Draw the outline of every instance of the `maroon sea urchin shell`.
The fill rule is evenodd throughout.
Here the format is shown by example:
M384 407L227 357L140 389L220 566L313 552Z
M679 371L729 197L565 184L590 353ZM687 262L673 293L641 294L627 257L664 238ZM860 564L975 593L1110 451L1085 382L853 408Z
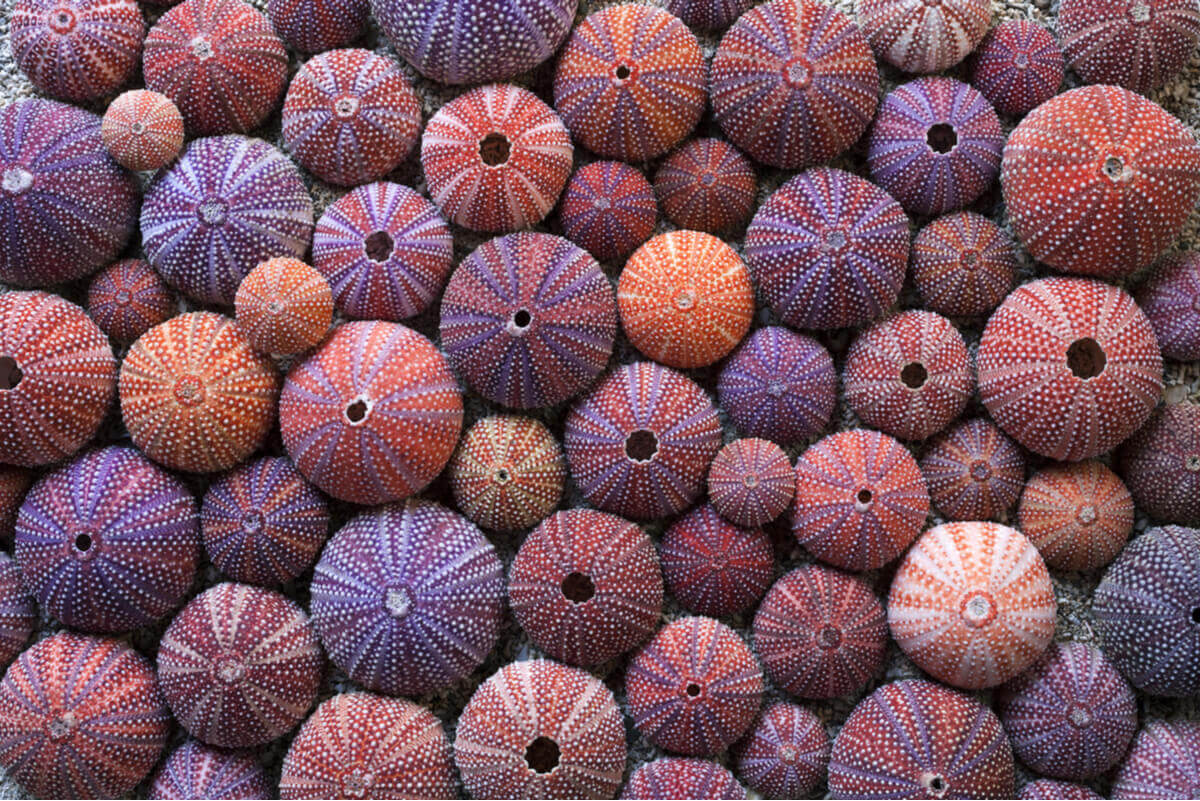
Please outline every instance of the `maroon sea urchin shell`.
M1012 798L1014 794L1014 766L1011 748L1001 724L992 711L978 701L930 681L908 680L884 685L857 705L833 743L829 772L829 787L832 798L875 798L885 795L892 798Z
M773 682L790 693L805 698L834 698L858 691L872 678L881 672L887 655L888 639L887 624L883 606L866 584L856 578L821 565L806 565L787 573L774 584L759 608L753 622L754 646Z
M97 274L92 280L88 290L87 309L89 316L111 338L121 344L130 344L151 328L167 320L179 307L167 285L146 261L138 259L126 259L114 263Z
M653 234L658 214L658 208L653 188L641 171L629 165L613 161L599 161L586 165L575 171L567 185L559 209L559 215L565 236L601 261L616 261L629 255Z
M667 0L665 8L690 27L705 30L717 30L726 28L745 12L754 5L756 0Z
M1156 410L1148 422L1121 448L1119 469L1138 508L1158 520L1187 525L1200 525L1200 405L1186 401L1178 404L1168 404Z
M722 518L710 504L697 507L673 523L663 536L659 545L663 574L672 594L683 607L695 613L716 617L737 614L753 606L766 592L774 573L774 551L769 537L759 529L744 529Z
M600 680L583 671L547 660L515 661L499 670L477 689L458 720L453 756L468 793L477 798L613 797L619 787L627 758L624 722L612 694Z
M701 388L682 373L650 362L637 362L616 369L571 410L565 423L564 448L573 479L587 500L599 508L637 520L646 520L680 512L700 496L711 460L721 445L721 430L715 407Z
M875 115L879 92L879 73L870 47L856 25L840 11L818 0L771 0L744 13L721 40L712 64L709 90L715 118L731 141L761 163L790 170L829 161L857 141Z
M785 452L777 445L765 439L749 438L733 441L721 449L713 460L708 473L708 487L710 502L720 515L736 525L751 528L761 526L777 518L787 510L793 497L795 486L794 470Z
M1190 251L1166 256L1158 263L1150 277L1136 292L1135 297L1139 306L1148 317L1165 358L1186 361L1200 360L1200 252Z
M913 241L911 267L913 281L926 309L953 317L976 317L990 313L1002 301L1012 288L1018 264L1015 244L1010 235L990 219L971 212L956 212L937 219L922 228Z
M858 20L873 48L882 60L906 72L921 73L940 72L960 62L980 43L989 27L992 15L992 0L862 0L857 5Z
M247 752L230 752L217 749L194 740L189 740L171 752L158 771L150 789L149 798L154 799L264 799L271 797L272 791L265 772L255 755Z
M654 744L670 751L692 755L708 755L724 750L748 731L761 706L764 688L762 672L750 649L733 630L711 618L689 617L668 623L633 659L626 670L625 687L629 712L638 731Z
M1094 460L1051 465L1033 475L1025 486L1018 509L1019 528L1036 546L1049 566L1061 570L1091 571L1109 564L1121 550L1133 529L1135 512L1132 497L1122 480L1102 463Z
M284 760L279 787L281 799L310 799L352 797L374 799L444 799L456 796L451 748L440 721L429 710L410 701L360 692L338 694L320 704L293 740Z
M24 496L36 476L32 470L8 465L0 465L0 544L10 544L13 538L13 530L16 517Z
M981 417L961 422L940 437L920 460L920 467L927 484L933 504L947 520L994 520L1005 514L1016 502L1024 486L1025 460L1019 448L991 422Z
M1076 461L1097 456L1119 444L1143 424L1157 403L1162 392L1162 361L1152 327L1130 296L1119 288L1092 280L1052 277L1025 284L1014 291L988 320L977 354L979 394L991 417L1011 437L1033 452L1058 460Z
M792 704L777 702L764 709L753 729L733 750L736 770L752 789L766 798L779 799L795 799L811 797L814 791L825 779L829 760L831 743L820 719L807 708Z
M16 657L30 637L37 621L34 599L22 582L17 565L7 553L0 552L0 669L4 668Z
M1063 52L1053 35L1043 26L1028 19L1010 19L992 28L981 44L973 60L972 83L1001 114L1019 118L1053 97L1063 82L1065 69Z
M304 53L319 53L345 46L360 37L366 26L370 10L369 0L268 0L267 15L274 29L289 46Z
M614 515L588 509L573 509L554 513L525 538L510 568L508 594L515 619L540 649L570 664L586 666L598 665L644 642L659 624L663 600L663 581L653 541L637 526Z
M141 782L161 756L170 728L170 715L161 700L151 665L129 646L117 640L63 631L32 646L11 665L0 685L0 766L31 796L47 798L117 798L126 796Z
M1015 233L1036 260L1061 271L1116 280L1152 263L1177 238L1200 195L1200 147L1189 128L1154 102L1116 86L1088 86L1062 93L1031 112L1010 135L1004 153L1001 176L1005 203Z
M11 291L0 295L0 407L0 460L26 468L56 462L73 454L95 435L110 405L115 389L116 363L106 337L78 306L49 293Z
M746 792L729 770L710 760L675 757L662 757L641 765L632 772L621 794L621 799L746 799Z
M1063 0L1057 14L1058 30L1069 66L1088 84L1114 84L1137 92L1146 93L1163 85L1186 66L1200 40L1200 5L1194 0Z
M477 668L495 646L500 630L504 589L503 568L494 548L474 524L448 509L433 502L410 501L366 511L351 519L327 544L315 569L311 587L311 609L316 629L334 662L362 687L391 694L417 695L448 687Z
M206 590L187 604L163 634L158 650L157 671L160 688L175 717L192 735L211 745L226 748L258 746L280 737L302 720L315 701L325 660L308 618L297 604L280 594L242 584L224 583Z
M666 216L678 227L717 234L735 230L745 225L753 210L757 192L757 178L750 162L728 143L718 139L696 139L683 145L664 162L655 176L654 190Z
M1087 786L1049 779L1038 779L1024 785L1016 798L1023 799L1044 799L1048 801L1068 801L1075 798L1081 801L1087 801L1103 799L1103 797Z
M1138 799L1186 798L1197 793L1196 789L1200 784L1200 722L1150 720L1139 732L1118 773L1112 788L1112 798Z

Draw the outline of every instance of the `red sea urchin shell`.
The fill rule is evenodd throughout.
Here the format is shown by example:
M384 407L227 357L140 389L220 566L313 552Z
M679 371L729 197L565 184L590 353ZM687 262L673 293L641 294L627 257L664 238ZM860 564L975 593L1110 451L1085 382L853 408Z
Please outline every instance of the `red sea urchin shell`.
M932 528L919 539L901 563L893 579L888 602L888 622L894 639L911 659L932 676L957 688L976 689L998 685L1024 670L1039 657L1054 637L1057 605L1048 571L1036 548L1019 531L993 522L948 523Z
M659 156L683 140L699 121L706 101L704 57L696 38L679 19L661 8L635 3L623 3L591 13L575 28L562 51L554 81L554 104L575 139L599 156L637 163Z
M943 77L928 77L900 86L886 96L875 119L869 140L867 158L872 180L897 199L908 212L929 216L943 214L974 202L994 183L999 172L1005 138L999 119L991 105L978 91L956 80Z
M679 228L697 230L715 234L736 230L747 222L755 204L757 192L757 177L749 161L728 143L718 139L696 139L683 145L662 164L655 176L654 191L667 217Z
M1048 779L1039 779L1025 784L1018 795L1018 799L1045 799L1049 801L1065 801L1076 798L1080 801L1089 801L1093 799L1104 799L1091 788L1083 785Z
M1159 342L1164 358L1185 361L1200 360L1200 252L1189 252L1170 254L1159 261L1149 279L1137 289L1135 297L1139 306L1147 316Z
M306 61L288 87L281 118L282 136L288 150L299 164L321 179L333 184L351 186L378 180L400 164L408 155L417 141L421 122L421 105L406 76L391 60L363 49L343 49L322 53Z
M202 536L209 558L218 569L237 581L266 586L281 584L296 578L312 565L327 537L329 514L325 499L305 481L294 466L285 458L263 457L240 467L211 483L203 499L200 515Z
M303 53L319 53L345 46L361 36L366 27L370 9L369 0L270 0L267 4L267 14L273 28L289 46Z
M31 796L47 798L117 798L126 796L141 782L161 756L170 728L170 715L161 700L151 665L128 645L117 640L62 631L30 647L9 668L0 686L0 767Z
M235 299L235 308L238 327L257 351L268 354L292 355L313 347L323 339L332 325L334 305L331 289L322 274L298 259L287 257L276 257L263 262L249 272L239 285Z
M769 537L759 529L743 529L722 518L710 504L697 507L673 523L663 536L659 546L663 575L672 594L681 606L695 613L715 617L734 615L749 609L766 593L774 574L774 551Z
M758 527L776 519L786 511L791 503L795 488L795 475L788 457L778 445L765 439L747 438L732 441L721 449L713 460L708 473L708 489L710 501L720 515L731 522L744 527Z
M1035 259L1061 271L1116 280L1150 264L1176 239L1200 196L1200 148L1189 128L1152 101L1116 86L1089 86L1065 92L1032 111L1012 133L1005 148L1001 176L1005 203L1016 235Z
M599 161L584 166L575 171L567 185L559 209L559 214L565 237L588 251L599 261L615 261L627 256L652 235L657 221L658 209L653 188L641 171L629 165L613 161Z
M11 291L0 294L0 461L29 468L55 462L70 456L94 436L108 410L114 393L116 362L106 337L81 309L58 296L38 291L29 292Z
M302 473L320 489L340 499L368 506L406 498L426 487L450 459L462 428L463 406L461 393L445 358L427 338L397 323L365 321L342 324L319 349L290 371L279 399L280 426L284 447Z
M983 418L976 418L960 423L940 437L919 461L934 507L948 520L994 520L1005 514L1016 502L1024 486L1026 461L1019 448L991 422Z
M172 101L160 93L143 90L132 90L124 93L112 101L105 112L101 124L101 138L106 149L118 163L132 170L156 170L173 160L181 151L184 141L184 128L181 113Z
M173 318L151 329L134 343L122 363L118 382L122 416L134 444L153 460L173 469L194 472L212 472L228 469L248 458L261 444L272 425L280 381L271 361L253 351L232 319L210 312L193 312Z
M471 388L490 401L517 408L532 408L562 403L592 383L607 365L616 332L616 306L611 285L599 265L589 254L562 238L543 233L521 232L486 241L461 262L453 273L442 298L440 330L442 346L455 369Z
M1200 525L1200 405L1187 401L1177 404L1169 404L1157 409L1146 425L1121 448L1119 469L1138 508L1156 519L1186 525Z
M476 798L614 797L619 787L627 758L625 732L621 714L610 691L600 680L583 671L546 660L515 661L499 670L477 689L458 720L453 756L467 791Z
M284 759L279 789L281 799L310 799L352 797L374 799L444 799L456 796L451 747L440 722L428 709L410 701L360 692L341 693L321 703L293 740Z
M632 772L621 794L621 799L746 799L746 791L728 769L710 760L674 757L661 757L641 765Z
M177 799L194 798L217 799L261 799L270 797L272 793L265 771L254 754L243 752L226 752L190 739L170 753L153 780L148 797L152 799Z
M1163 85L1186 66L1200 40L1200 5L1194 0L1063 0L1057 14L1058 30L1069 66L1088 84L1113 84L1141 93L1146 93Z
M906 72L919 73L940 72L960 62L977 46L987 32L992 16L992 0L862 0L857 5L858 21L879 58Z
M13 529L16 517L24 496L34 479L36 474L31 470L9 465L0 465L0 544L10 544L13 538Z
M1063 52L1053 35L1043 26L1028 19L1010 19L992 28L974 55L971 81L1000 114L1019 118L1053 97L1063 82L1065 69Z
M1200 778L1200 722L1149 720L1138 734L1116 776L1112 789L1112 798L1133 799L1185 798L1196 793Z
M515 619L540 649L570 664L588 666L600 664L644 642L658 626L663 602L663 582L653 541L637 526L614 515L587 509L571 509L554 514L528 534L510 568L508 594Z
M111 338L121 344L130 344L151 328L167 320L178 308L177 302L163 280L143 259L126 259L114 263L97 274L89 285L87 304L88 315Z
M459 511L483 528L499 531L515 531L535 526L551 514L561 499L567 473L561 446L543 423L534 419L512 415L496 415L477 420L464 434L448 468L450 485Z
M258 746L278 738L300 722L315 701L325 660L308 618L297 604L280 594L243 584L223 583L209 589L194 598L174 619L158 643L157 672L160 688L175 717L192 735L211 745L227 748Z
M1162 393L1162 361L1152 327L1130 296L1119 288L1092 280L1056 277L1035 280L1014 290L989 319L977 352L978 383L981 399L996 423L1011 437L1033 452L1058 460L1075 461L1103 454L1127 438L1147 420Z
M16 657L30 637L37 621L34 599L23 584L16 564L8 554L0 552L0 669L4 668Z
M618 281L617 300L623 329L634 347L659 363L681 369L709 366L727 355L745 336L754 315L754 293L747 267L732 247L712 235L696 231L678 230L654 236L628 259Z
M789 693L805 698L834 698L858 691L882 671L887 656L888 638L886 618L882 604L866 584L854 577L821 565L804 565L784 575L773 585L760 606L753 621L754 647L772 681Z
M840 170L821 167L798 174L770 195L758 209L746 233L744 251L749 268L765 300L787 325L797 328L832 329L862 324L878 317L895 304L904 281L909 249L908 219L900 205L884 191L864 179Z
M743 735L754 721L762 702L764 687L762 672L750 649L732 629L711 618L687 617L668 623L631 661L626 671L625 686L629 712L638 731L652 743L667 750L692 755L708 755L724 750Z
M956 212L937 219L922 228L913 241L911 267L913 281L926 309L952 317L975 317L987 314L996 308L1012 288L1018 264L1015 244L1010 236L991 219L969 212Z
M1019 528L1039 550L1049 567L1060 570L1091 571L1109 564L1121 550L1133 529L1135 512L1132 497L1121 479L1101 462L1089 461L1052 465L1033 475L1025 486L1018 509Z
M103 148L99 118L79 108L41 98L27 98L0 108L0 226L7 233L0 242L0 281L20 286L43 286L82 278L115 259L126 247L136 220L138 189L135 177L116 163Z
M733 750L737 772L754 791L767 798L780 799L809 798L825 779L830 755L830 740L820 719L807 708L792 704L777 702L764 709L751 731Z
M198 136L227 133L243 133L258 127L278 103L286 78L288 57L282 42L272 29L267 17L243 0L186 0L165 13L151 28L144 43L143 68L147 89L167 95L179 108L189 133Z
M325 275L333 290L338 309L347 316L358 319L400 321L424 312L441 290L453 267L453 240L449 227L433 204L411 188L388 182L377 182L354 189L327 207L318 221L313 237L312 260L314 267Z
M789 170L826 162L849 148L864 133L878 106L879 74L871 49L856 25L844 13L817 0L772 0L746 12L722 39L712 62L709 91L715 117L728 138L758 162Z
M136 68L145 32L145 23L137 4L131 0L17 0L11 12L9 34L13 60L21 71L41 93L73 103L85 103L109 95L128 80Z
M796 464L796 493L793 508L793 532L800 544L818 559L848 570L858 571L879 568L897 558L920 533L930 510L929 494L915 459L898 441L888 435L862 428L829 435L802 453Z
M722 436L716 410L703 390L683 373L648 362L638 362L615 369L571 410L565 424L564 446L572 477L586 499L596 507L637 520L646 520L680 512L700 496L711 460L721 446Z
M1086 781L1101 775L1120 760L1138 728L1137 704L1132 689L1098 649L1078 643L1052 643L1043 656L1034 666L1003 686L999 694L998 713L1019 759L1040 774L1075 781Z
M833 742L829 772L829 788L832 798L1012 798L1014 794L1014 766L1011 748L1002 726L992 711L975 699L927 680L906 680L884 685L858 704Z
M448 102L430 119L421 141L420 159L430 196L449 220L471 230L497 232L525 229L541 221L554 206L570 175L574 151L569 134L557 114L530 91L513 85L495 84L477 88Z
M940 431L961 414L973 390L970 359L963 337L949 320L932 312L909 310L872 325L858 336L848 352L843 373L843 388L847 404L864 423L905 440L924 439Z
M317 564L311 586L313 622L333 661L359 685L388 694L418 695L448 687L478 668L495 646L500 630L504 590L503 567L493 546L472 523L437 503L411 500L366 511L353 518L330 540Z

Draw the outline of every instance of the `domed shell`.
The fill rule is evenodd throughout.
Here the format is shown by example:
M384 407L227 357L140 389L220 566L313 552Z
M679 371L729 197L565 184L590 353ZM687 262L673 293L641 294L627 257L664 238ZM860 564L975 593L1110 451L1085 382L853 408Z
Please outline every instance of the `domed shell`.
M238 327L257 351L267 354L292 355L313 347L323 339L332 325L334 304L331 290L323 275L304 262L290 257L277 257L263 262L248 273L239 285L234 304Z
M1112 788L1112 798L1135 799L1187 798L1200 782L1200 722L1183 720L1173 721L1149 720L1139 732L1116 775Z
M1200 404L1185 401L1158 407L1147 423L1120 449L1118 468L1138 508L1155 519L1192 526L1200 526Z
M1099 461L1088 461L1051 465L1034 474L1025 485L1018 509L1018 527L1038 548L1049 567L1060 570L1095 570L1109 564L1121 551L1133 530L1135 514L1133 499L1125 485L1115 473Z
M902 71L914 73L931 73L943 71L963 60L983 39L991 22L992 0L861 0L856 6L858 21L877 55L883 60Z
M176 158L184 145L184 127L181 113L172 101L160 93L144 90L131 90L120 95L109 105L103 116L101 126L101 138L106 149L118 163L132 170L157 170Z
M173 799L196 798L219 799L243 799L268 798L272 792L265 770L253 754L245 752L229 752L206 745L195 740L188 740L170 753L155 775L148 797L152 799Z

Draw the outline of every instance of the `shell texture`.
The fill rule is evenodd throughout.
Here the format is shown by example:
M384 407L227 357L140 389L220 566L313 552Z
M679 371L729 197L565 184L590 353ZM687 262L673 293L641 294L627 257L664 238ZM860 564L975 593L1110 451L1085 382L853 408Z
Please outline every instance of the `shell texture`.
M1063 0L1057 14L1058 33L1069 65L1087 84L1113 84L1144 94L1161 86L1178 73L1188 64L1200 39L1200 4L1193 0Z
M1034 474L1025 485L1018 509L1018 528L1034 543L1050 568L1060 570L1085 571L1096 570L1109 564L1123 548L1133 529L1135 512L1132 496L1119 477L1098 460L1087 460L1082 462L1051 465Z
M25 494L37 476L32 470L8 465L0 465L0 544L11 544L14 534L14 526L18 511Z
M290 47L303 53L319 53L346 46L361 36L366 28L370 10L369 0L269 0L267 4L267 15L274 29Z
M1025 459L1020 449L992 423L984 418L974 418L958 424L937 439L919 463L934 505L947 520L996 520L1006 515L1016 502L1025 486Z
M991 313L1012 289L1018 265L1016 248L1011 236L990 219L971 212L955 212L939 218L922 228L913 241L911 267L913 282L926 309L952 317L979 317Z
M774 551L769 537L759 529L742 528L722 518L710 504L695 507L667 529L659 544L663 575L672 594L683 607L694 613L715 617L729 616L743 612L755 605L767 591L774 574Z
M1118 772L1112 787L1112 798L1137 799L1186 798L1194 793L1200 781L1200 722L1149 720L1139 733Z
M719 30L727 27L755 4L755 0L667 0L665 6L668 11L678 17L690 27L705 30Z
M173 160L181 151L184 141L184 129L182 115L172 101L160 93L144 90L131 90L122 94L110 103L101 120L101 138L106 150L120 164L132 170L156 170Z
M35 602L32 595L23 584L19 570L12 557L5 553L0 553L0 669L5 668L21 651L29 639L37 622Z
M754 791L767 798L782 799L810 798L825 779L829 760L831 744L822 722L814 713L802 706L778 702L764 709L751 731L733 750L736 771Z
M261 353L292 355L312 348L322 340L332 325L334 304L331 290L323 275L304 262L290 257L276 257L262 263L250 271L238 287L234 304L238 326L253 348Z
M87 300L87 314L108 336L120 344L130 344L151 328L164 322L178 310L178 303L165 283L146 261L139 259L123 259L108 266L94 276L89 286Z
M599 261L615 261L625 258L653 234L658 216L658 207L654 189L641 171L629 165L613 161L597 161L575 170L565 189L559 209L560 220L565 237L588 251Z
M149 799L262 799L270 797L273 792L263 768L252 754L241 752L226 752L193 740L188 740L170 753L157 772L150 789Z
M750 162L730 144L718 139L695 139L685 144L671 155L657 171L654 182L654 192L668 219L680 228L717 234L732 232L744 226L752 214L757 194L757 177Z
M1135 295L1137 303L1149 319L1165 358L1183 361L1200 360L1200 255L1194 251L1169 255L1160 260L1148 280L1139 287Z
M980 42L988 31L992 15L992 0L860 0L857 6L858 21L875 52L881 59L905 72L916 73L940 72L962 61Z
M1087 786L1050 779L1038 779L1024 785L1017 797L1021 799L1044 799L1056 801L1075 799L1082 801L1088 801L1092 799L1102 799L1103 797Z
M1120 451L1119 469L1138 508L1155 519L1192 526L1200 525L1200 405L1189 402L1166 405L1155 411L1146 425L1134 435Z
M972 59L972 83L1001 115L1020 118L1054 96L1064 80L1065 64L1062 49L1052 33L1045 27L1029 19L1011 19L994 26L984 39Z
M733 441L723 447L714 458L708 472L708 487L709 499L714 509L725 519L739 526L750 528L762 526L776 519L789 508L795 491L795 475L786 453L777 445L765 439L747 438Z
M624 799L746 799L746 791L728 769L712 761L701 759L674 757L662 757L643 764L633 771L627 781L620 797Z

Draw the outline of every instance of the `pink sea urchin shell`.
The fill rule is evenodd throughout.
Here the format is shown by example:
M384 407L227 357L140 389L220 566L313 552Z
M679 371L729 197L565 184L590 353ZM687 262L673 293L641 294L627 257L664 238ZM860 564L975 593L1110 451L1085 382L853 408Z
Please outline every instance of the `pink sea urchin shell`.
M858 20L877 55L885 61L906 72L931 73L943 71L964 59L982 40L991 22L992 0L862 0L857 5Z
M764 709L751 731L733 750L737 772L753 790L765 797L779 799L809 798L826 777L831 744L822 722L813 712L802 706L778 702Z
M1063 0L1057 14L1058 30L1069 66L1088 84L1114 84L1141 93L1146 93L1163 85L1186 66L1200 40L1200 4L1193 0Z
M332 323L334 304L331 289L322 274L298 259L287 257L277 257L263 262L249 272L239 285L234 303L239 328L253 347L261 353L291 355L312 348L324 338Z
M1044 799L1048 801L1064 801L1075 799L1082 801L1090 801L1094 799L1103 799L1103 797L1087 786L1050 779L1038 779L1024 785L1016 798L1023 799Z
M272 790L264 769L253 753L224 751L189 739L170 753L156 774L148 797L152 799L174 799L195 798L218 799L260 799L270 797Z
M267 4L267 14L274 29L289 46L304 53L319 53L346 46L361 35L366 26L370 10L370 3L366 0L270 0Z
M708 487L710 502L720 515L736 525L751 528L761 526L779 517L790 505L795 489L794 470L785 452L777 445L767 440L755 438L747 438L733 441L722 448L713 460L708 473Z
M173 102L163 94L145 90L131 90L120 95L109 105L102 118L101 135L105 148L117 162L132 170L155 170L167 164L179 154L184 144L184 130L182 116Z
M1052 33L1043 26L1029 19L1010 19L992 28L981 44L973 60L972 83L1000 113L1012 117L1020 117L1054 96L1063 82L1065 69L1063 52Z
M1194 793L1200 781L1200 722L1183 720L1177 721L1149 720L1137 735L1116 776L1111 797L1125 799L1185 798Z
M5 668L19 653L29 639L37 622L34 597L23 584L19 570L12 557L5 553L0 553L0 669Z
M745 225L754 209L757 192L757 177L749 161L730 144L718 139L696 139L683 145L664 162L655 176L654 190L666 216L679 228L697 230L715 234L728 233Z
M1127 541L1133 529L1135 513L1133 499L1122 480L1101 462L1088 460L1082 462L1051 465L1033 475L1025 486L1018 509L1019 528L1036 546L1049 566L1054 569L1089 571L1104 567L1115 558Z

